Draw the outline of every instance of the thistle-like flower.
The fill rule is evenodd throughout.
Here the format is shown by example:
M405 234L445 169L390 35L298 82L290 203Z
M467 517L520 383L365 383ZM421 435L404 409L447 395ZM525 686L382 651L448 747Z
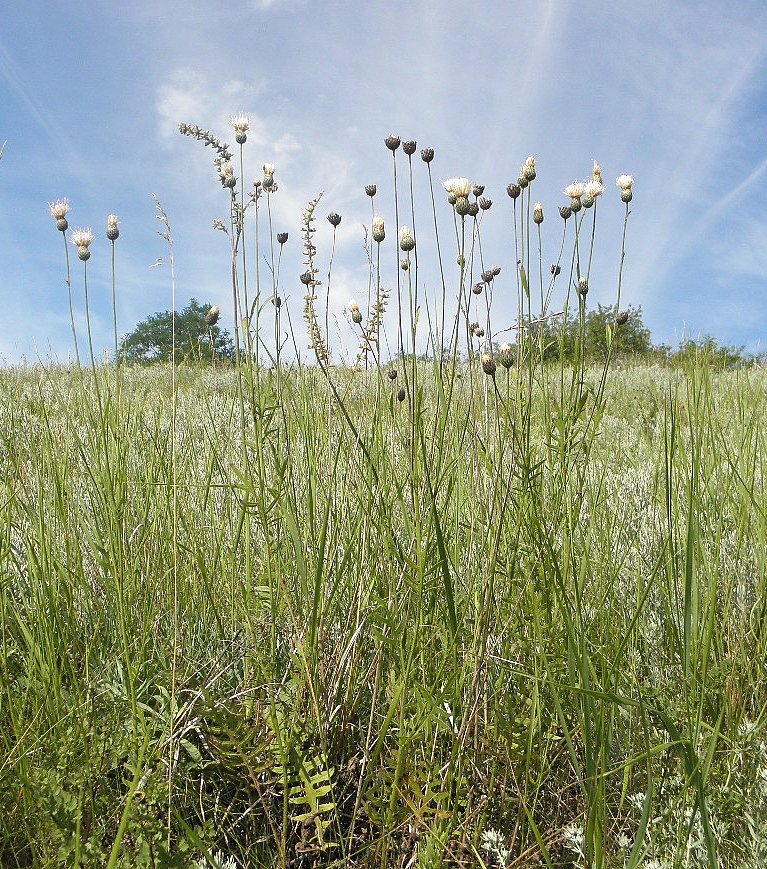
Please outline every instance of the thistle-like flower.
M603 183L602 175L602 171L600 166L597 161L593 161L593 172L592 176L593 180L601 184Z
M602 182L592 178L592 180L585 183L585 192L582 198L584 207L588 207L587 200L591 200L592 204L606 189L606 187Z
M263 166L264 177L262 183L263 188L268 192L276 192L277 188L274 179L275 166L271 163L265 163Z
M499 360L504 368L509 369L513 364L514 359L513 350L510 344L506 343L503 343L500 348L499 353Z
M536 178L535 157L529 156L520 170L520 177L529 183Z
M53 203L49 203L50 215L56 219L56 226L59 231L64 232L68 229L68 224L66 216L70 209L69 199L56 199Z
M335 228L339 226L342 219L339 214L335 212L331 212L327 217L329 223Z
M348 304L348 310L351 316L352 320L355 324L361 324L363 317L358 304L353 298Z
M277 234L277 240L280 245L284 245L287 241L289 236L287 232L281 232Z
M415 246L415 241L408 226L402 226L400 229L400 247L403 251L408 252L412 251Z
M375 241L380 244L385 239L385 228L384 219L381 217L374 217L372 223L372 236Z
M457 198L468 198L472 190L472 186L467 178L463 177L458 177L454 178L450 178L443 182L443 187L450 196L451 194Z
M78 256L82 261L86 261L90 256L89 247L95 239L95 237L90 228L74 228L70 236L70 240L78 249Z
M616 179L616 183L621 189L621 200L626 203L629 203L632 199L633 195L632 190L634 179L632 175L622 174Z
M494 376L497 369L493 356L487 352L483 352L481 355L481 365L484 373L490 376Z
M414 141L410 140L402 143L403 150L406 155L411 156L415 153L418 144Z
M521 186L515 183L507 185L507 194L515 201L520 195L522 191Z
M586 187L585 183L576 181L576 182L569 184L563 191L564 194L574 200L579 199L586 193Z
M365 190L366 194L371 198L375 196L377 191L377 188L375 184L369 184L371 185L366 185Z
M118 219L116 215L110 214L107 219L107 224L106 235L108 239L113 242L119 237Z
M544 221L542 202L536 202L534 206L534 210L533 219L536 224L540 225Z
M209 310L205 318L207 325L212 327L218 322L220 315L220 309L218 305L213 305Z
M232 188L236 185L237 181L231 161L225 161L220 164L219 169L219 177L222 184L225 188Z
M247 113L241 111L229 119L234 129L236 142L239 144L244 144L247 138L247 132L249 128L249 117Z
M589 291L589 287L588 278L584 276L581 276L578 282L578 293L581 297L585 298Z
M400 139L398 135L393 134L387 137L386 137L384 141L387 148L393 152L398 148L400 144Z
M421 157L424 162L428 164L433 160L434 156L434 150L431 148L425 148L421 150Z

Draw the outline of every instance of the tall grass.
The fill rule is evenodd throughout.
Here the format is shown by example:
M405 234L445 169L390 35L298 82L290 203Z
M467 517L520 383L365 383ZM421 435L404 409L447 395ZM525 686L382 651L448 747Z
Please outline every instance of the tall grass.
M409 190L395 192L412 226L433 226L445 264L442 297L422 298L424 259L396 228L399 289L394 359L382 359L386 324L375 319L383 288L382 242L373 239L371 309L362 322L360 366L335 367L322 325L313 201L304 218L306 316L315 364L261 365L255 351L276 361L281 338L259 324L260 277L245 279L237 238L273 191L246 197L224 160L217 168L230 199L234 312L239 359L235 368L36 367L0 371L3 386L1 535L0 862L5 866L356 866L519 865L668 866L760 865L767 850L767 748L765 742L765 435L757 420L765 397L761 370L719 371L703 353L683 370L543 365L542 322L558 275L545 271L530 190L536 166L527 160L506 211L519 253L517 342L499 354L492 343L494 275L482 249L483 196L453 179L454 270L435 209L422 219ZM563 220L572 249L557 259L583 320L596 214L593 203ZM418 298L429 308L431 355L418 361ZM204 131L186 128L223 154L228 147ZM442 312L454 285L453 327ZM396 179L399 143L389 138ZM264 299L277 297L275 269ZM471 328L481 300L484 326Z

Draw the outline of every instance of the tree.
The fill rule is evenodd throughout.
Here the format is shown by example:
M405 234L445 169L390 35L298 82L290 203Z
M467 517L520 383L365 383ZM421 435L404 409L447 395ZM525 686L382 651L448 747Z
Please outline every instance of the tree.
M211 309L211 305L201 305L193 297L187 306L175 315L176 342L175 347L175 361L199 361L210 363L214 358L231 360L234 356L234 346L228 333L216 325L209 325L206 318ZM172 345L173 315L171 311L153 313L138 324L132 332L124 338L122 353L123 359L130 362L167 362L171 359Z

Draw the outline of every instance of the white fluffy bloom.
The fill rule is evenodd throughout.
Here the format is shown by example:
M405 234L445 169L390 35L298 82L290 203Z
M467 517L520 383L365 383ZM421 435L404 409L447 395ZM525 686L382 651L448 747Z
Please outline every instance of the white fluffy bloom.
M70 210L69 200L66 198L53 201L55 202L49 204L50 213L56 220L63 219Z
M585 183L585 195L594 199L601 195L605 191L606 187L603 183L593 178L592 180Z
M586 192L586 185L582 182L574 182L567 186L563 191L565 195L573 199L580 199Z
M235 131L239 133L244 133L248 131L249 127L249 117L247 113L241 111L229 119Z
M628 174L621 174L616 180L616 185L620 187L623 190L630 190L634 182L633 176Z
M471 192L471 184L467 178L463 177L450 178L443 182L443 186L447 193L459 197L467 198Z
M90 228L74 228L71 233L70 238L72 244L79 248L88 248L95 239L95 237Z
M263 172L266 177L273 177L275 170L274 164L270 163L264 163L263 166Z

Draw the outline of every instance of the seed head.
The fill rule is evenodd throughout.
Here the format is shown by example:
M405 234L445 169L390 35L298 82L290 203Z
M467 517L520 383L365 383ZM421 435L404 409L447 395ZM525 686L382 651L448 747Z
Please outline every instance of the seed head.
M386 147L393 152L399 147L400 143L400 139L397 135L392 134L384 140Z
M593 161L593 170L592 179L598 183L602 184L602 171L600 166L597 161Z
M616 324L619 326L625 325L628 321L629 315L627 311L621 311L616 317Z
M484 337L485 333L484 329L477 323L472 323L470 326L470 330L472 335L477 338L480 338Z
M583 276L579 279L578 286L578 291L579 295L585 298L589 290L588 277Z
M494 277L492 270L487 270L482 272L481 277L483 282L489 284L491 283Z
M470 213L470 204L468 199L464 196L456 196L455 209L459 215L464 216Z
M348 309L351 316L352 320L355 324L361 324L363 317L358 304L355 300L351 299L348 304Z
M472 188L472 192L474 196L478 198L482 196L485 188L484 185L479 185L475 184Z
M472 292L477 295L481 294L484 288L482 283L481 282L479 283L475 283L472 288Z
M563 206L559 208L559 213L563 220L567 221L573 212L571 206Z
M401 388L398 392L397 397L399 402L403 402L404 401L406 397L406 393L404 388Z
M281 232L277 234L277 240L280 245L284 245L287 242L289 235L287 232Z
M521 186L515 183L507 185L507 194L515 201L520 195L522 191Z
M226 188L232 188L237 184L237 179L234 174L233 166L230 160L221 163L219 169L219 177L223 186Z
M312 272L313 271L309 270L305 272L299 277L301 281L304 285L308 286L312 285L314 281L314 277Z
M621 200L626 203L628 203L633 199L632 187L634 180L633 176L625 174L623 174L616 179L616 183L621 189Z
M481 363L483 371L489 376L494 376L496 372L497 367L492 355L486 351L481 354Z
M516 183L523 189L527 188L529 184L529 180L521 174Z
M376 195L377 189L376 184L370 184L365 187L365 191L368 196L372 198Z
M499 353L499 360L504 368L509 369L513 363L513 351L511 345L507 343L503 343L500 348Z
M380 244L385 239L385 228L384 219L381 217L374 217L372 223L372 236L375 241Z
M431 148L425 148L421 150L421 157L424 162L428 164L433 160L434 156L434 150Z
M501 274L501 267L499 266L493 266L490 270L494 278Z
M561 272L561 268L559 265L553 264L551 266L551 272L554 277L558 276Z
M396 368L390 368L387 372L387 377L391 380L393 381L397 379L398 374Z
M493 204L491 199L483 197L480 197L478 201L479 207L481 209L484 211L488 210Z
M534 206L534 210L533 219L536 224L540 225L544 221L543 208L541 202L536 202Z
M408 271L410 266L409 260L404 258L400 260L400 266L403 271Z
M327 217L328 221L334 228L339 226L342 219L340 215L335 212L331 212Z
M106 237L111 241L115 241L119 236L118 219L116 215L110 214L107 219Z
M412 251L415 246L415 241L408 226L402 226L400 229L400 247L403 251L408 252Z
M410 140L402 143L403 150L406 155L410 156L415 153L418 144L414 141Z
M529 156L520 171L520 177L529 183L536 178L535 159L533 156Z
M218 305L213 305L209 310L205 318L207 325L214 326L218 322L220 315L220 309Z

